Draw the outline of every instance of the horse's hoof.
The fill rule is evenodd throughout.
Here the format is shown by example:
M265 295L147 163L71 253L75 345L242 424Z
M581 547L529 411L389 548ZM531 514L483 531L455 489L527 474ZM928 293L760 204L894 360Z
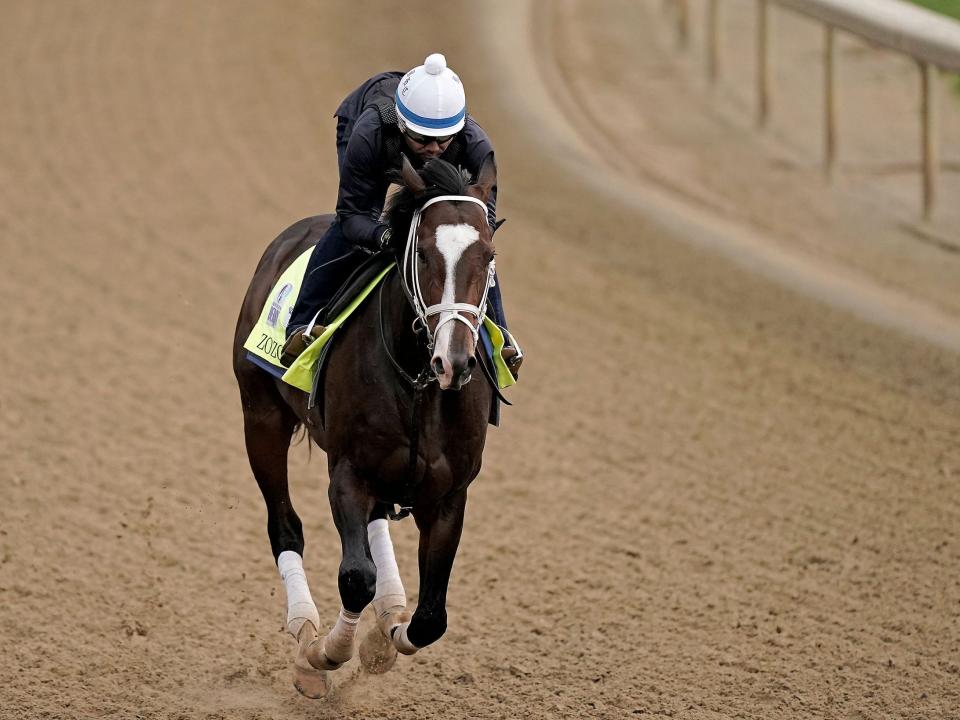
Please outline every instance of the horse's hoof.
M362 666L369 674L383 674L390 670L395 664L398 652L393 643L376 625L368 632L359 649L359 654Z
M312 667L320 671L331 671L339 669L344 664L341 662L336 662L330 659L325 652L322 638L315 640L307 647L305 655L307 660Z
M307 698L316 699L325 697L332 688L332 683L323 669L317 669L311 666L307 654L310 647L319 643L317 630L311 621L305 621L297 635L298 645L298 651L294 664L294 674L293 683L296 689Z
M332 683L328 676L327 672L310 667L306 668L295 665L294 672L294 686L301 694L310 699L319 699L325 697L332 688Z

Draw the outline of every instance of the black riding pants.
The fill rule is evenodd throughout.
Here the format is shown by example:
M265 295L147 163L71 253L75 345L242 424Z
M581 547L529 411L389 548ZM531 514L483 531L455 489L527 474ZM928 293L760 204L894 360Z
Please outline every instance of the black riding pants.
M288 338L295 329L302 329L312 321L317 312L326 306L349 276L369 255L349 241L343 233L339 222L335 220L321 238L308 263L300 291L289 321L286 332Z

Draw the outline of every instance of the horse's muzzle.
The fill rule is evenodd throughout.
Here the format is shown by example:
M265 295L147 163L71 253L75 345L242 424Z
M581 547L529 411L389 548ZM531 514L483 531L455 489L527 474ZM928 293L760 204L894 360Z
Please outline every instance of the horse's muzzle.
M432 369L437 377L442 390L459 390L471 380L472 372L476 365L477 361L475 354L459 353L449 357L434 356L432 363Z

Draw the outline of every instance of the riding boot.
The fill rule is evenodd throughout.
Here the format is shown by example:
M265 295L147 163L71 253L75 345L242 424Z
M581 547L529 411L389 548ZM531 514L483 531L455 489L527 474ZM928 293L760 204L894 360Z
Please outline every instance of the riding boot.
M314 325L310 334L306 332L306 328L301 328L291 334L287 339L281 351L280 362L284 367L289 367L306 349L311 343L322 335L326 328L319 325Z
M524 357L523 353L518 350L516 346L508 345L503 348L501 355L511 373L516 380L519 375L519 370L522 364Z

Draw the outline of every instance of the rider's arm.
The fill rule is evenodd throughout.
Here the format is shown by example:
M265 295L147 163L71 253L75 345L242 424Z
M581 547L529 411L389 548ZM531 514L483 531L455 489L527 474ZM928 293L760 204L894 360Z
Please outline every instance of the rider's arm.
M345 236L353 243L370 250L378 249L380 238L387 226L378 221L387 187L384 170L382 166L380 119L375 109L371 107L359 117L354 127L345 152L337 204L337 215Z
M466 167L475 178L483 162L489 154L494 152L491 141L481 126L468 116L463 132L463 140L466 146L465 154L466 158ZM488 221L492 229L496 225L496 210L497 188L496 183L487 199Z

